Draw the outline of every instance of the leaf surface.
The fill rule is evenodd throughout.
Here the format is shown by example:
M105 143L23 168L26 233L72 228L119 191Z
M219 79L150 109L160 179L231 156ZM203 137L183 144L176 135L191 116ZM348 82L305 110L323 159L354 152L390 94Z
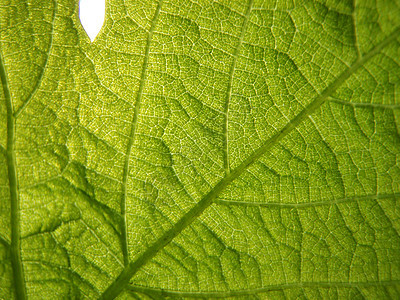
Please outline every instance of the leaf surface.
M79 22L77 1L57 0L30 1L10 0L0 5L0 162L0 298L32 299L103 298L161 299L165 298L304 299L395 299L400 297L400 3L395 1L167 1L108 0L105 23L94 43L90 42Z

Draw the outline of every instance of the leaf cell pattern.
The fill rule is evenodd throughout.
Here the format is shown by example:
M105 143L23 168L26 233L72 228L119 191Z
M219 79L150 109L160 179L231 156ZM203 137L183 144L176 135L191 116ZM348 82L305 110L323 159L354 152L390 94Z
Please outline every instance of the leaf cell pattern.
M79 22L77 1L57 0L8 0L0 5L0 238L0 298L11 299L117 298L150 299L230 298L235 299L396 299L400 297L400 3L396 1L207 1L148 1L108 0L106 10L106 19L99 36L91 43Z

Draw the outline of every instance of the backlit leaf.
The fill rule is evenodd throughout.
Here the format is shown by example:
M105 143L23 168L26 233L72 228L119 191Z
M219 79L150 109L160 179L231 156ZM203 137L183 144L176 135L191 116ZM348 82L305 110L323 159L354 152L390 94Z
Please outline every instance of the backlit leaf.
M78 1L62 0L3 0L0 6L0 75L2 86L0 94L0 299L112 299L214 298L247 299L399 299L400 293L400 1L238 1L177 0L173 1L108 0L105 24L92 44L80 23Z

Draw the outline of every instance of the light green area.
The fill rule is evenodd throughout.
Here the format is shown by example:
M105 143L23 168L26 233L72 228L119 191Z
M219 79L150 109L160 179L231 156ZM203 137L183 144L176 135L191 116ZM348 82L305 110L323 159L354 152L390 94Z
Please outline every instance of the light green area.
M400 1L268 1L250 0L186 1L108 0L104 27L92 44L79 23L77 0L5 0L0 5L0 294L0 299L112 299L190 299L194 298L259 299L400 299Z

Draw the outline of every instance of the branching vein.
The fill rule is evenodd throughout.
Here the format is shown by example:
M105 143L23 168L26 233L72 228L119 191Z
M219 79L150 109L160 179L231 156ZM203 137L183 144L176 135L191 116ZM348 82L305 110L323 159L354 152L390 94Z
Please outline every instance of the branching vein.
M230 172L229 153L228 126L229 124L229 104L231 100L232 94L232 87L233 81L237 60L239 56L241 47L243 42L247 27L253 3L253 0L250 0L248 3L247 12L246 10L245 18L242 25L241 32L238 43L235 49L233 56L232 63L230 67L229 74L229 80L226 93L225 105L224 109L223 138L224 160L224 165L225 173L227 176Z
M40 73L37 81L36 84L31 92L26 99L21 107L14 113L15 119L17 119L20 114L24 111L36 94L41 84L44 77L45 70L49 60L53 44L54 28L55 17L57 12L57 1L55 0L54 3L54 8L51 10L53 11L52 20L51 25L52 23L52 29L50 33L50 41L48 50L46 54L45 61Z
M219 292L189 292L160 289L138 286L129 286L128 290L132 292L137 292L158 297L178 297L201 298L221 298L243 296L248 296L267 292L295 288L359 288L364 288L378 286L392 286L400 283L397 279L392 281L361 282L299 282L283 284L271 285L260 288L244 290L238 290Z
M6 155L8 176L11 206L11 260L13 272L13 278L15 286L16 299L26 299L26 294L25 283L21 258L20 243L20 207L18 189L17 171L15 149L15 120L13 112L13 106L5 66L2 56L0 52L0 76L6 104L7 116L7 142Z
M134 261L130 262L116 279L106 290L101 297L101 299L112 299L119 295L123 289L127 287L132 277L146 264L154 257L178 235L194 221L210 206L223 190L242 174L254 163L274 146L290 133L310 115L320 108L335 91L352 75L362 67L375 55L397 38L400 32L400 28L397 28L379 44L371 49L368 53L344 71L320 94L291 121L281 130L269 139L260 147L256 150L244 161L224 178L210 191L171 228L167 231L149 247Z
M147 33L147 37L145 49L145 53L143 62L142 69L139 86L135 103L135 107L133 117L131 124L131 128L130 135L128 140L123 172L122 193L121 208L121 212L123 219L121 238L123 255L124 259L124 265L126 266L129 262L127 236L126 208L127 188L127 184L129 173L129 167L130 157L137 127L137 122L144 88L146 80L148 64L149 60L151 42L154 30L156 26L157 20L161 9L162 1L160 0L156 9L155 13L151 22L151 26L149 32Z
M388 200L400 197L400 193L396 193L392 194L386 194L370 195L355 197L349 197L338 199L324 201L320 201L299 203L290 203L268 202L263 203L261 202L255 202L239 201L220 199L215 200L215 204L226 205L254 206L261 207L267 207L290 208L304 208L317 206L332 205L342 203L363 201L388 199Z

